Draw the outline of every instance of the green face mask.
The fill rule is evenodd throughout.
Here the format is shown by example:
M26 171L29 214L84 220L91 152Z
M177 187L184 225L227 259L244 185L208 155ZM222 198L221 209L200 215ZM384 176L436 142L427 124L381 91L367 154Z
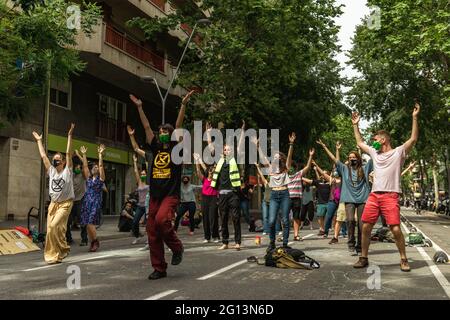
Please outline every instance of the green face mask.
M373 148L377 151L379 151L381 148L381 143L377 141L374 141L372 145Z
M80 174L81 172L81 170L79 169L74 169L74 173L76 174Z
M141 175L140 178L142 182L145 182L147 177L146 175Z
M161 143L168 143L170 142L170 138L169 134L160 134L159 137Z

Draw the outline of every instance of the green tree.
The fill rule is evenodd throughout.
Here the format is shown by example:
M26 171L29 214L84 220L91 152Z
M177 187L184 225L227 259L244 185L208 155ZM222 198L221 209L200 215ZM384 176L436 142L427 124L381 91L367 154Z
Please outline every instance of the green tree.
M222 121L228 127L238 127L241 119L245 119L249 126L256 128L280 128L282 144L287 143L287 134L296 130L299 142L298 154L303 154L319 134L327 129L332 117L345 109L341 103L339 66L334 57L339 51L337 44L337 33L339 29L332 20L341 13L340 7L336 6L334 0L313 1L283 0L276 1L262 0L205 0L198 4L200 9L210 13L211 26L197 26L201 41L195 50L189 50L183 64L177 83L185 87L197 86L203 89L202 93L195 96L196 104L187 116L193 119L208 119L214 122ZM178 7L177 12L165 18L154 19L136 18L130 21L129 25L141 28L148 38L155 39L168 30L174 28L181 23L186 23L192 27L199 18L204 18L197 7L187 1Z
M60 0L18 1L14 7L8 7L5 0L0 0L0 126L8 122L12 123L25 114L30 100L42 95L48 66L51 60L51 78L58 80L66 79L71 75L82 71L85 65L80 58L78 52L73 48L76 44L77 29L67 27L67 22L71 14L66 9L75 3ZM81 9L81 31L89 36L92 32L93 28L100 16L100 8L93 4L83 2Z
M420 118L420 135L418 143L412 154L414 158L426 160L434 165L438 159L443 160L450 137L449 115L450 101L449 67L450 63L450 13L448 1L424 0L368 0L368 6L377 5L381 10L381 25L379 29L370 28L367 24L367 19L358 27L354 39L354 46L350 53L350 63L361 75L351 80L352 88L348 96L350 104L364 115L374 120L372 131L382 128L391 131L396 145L404 142L409 137L411 128L411 112L416 98L420 101L422 108Z

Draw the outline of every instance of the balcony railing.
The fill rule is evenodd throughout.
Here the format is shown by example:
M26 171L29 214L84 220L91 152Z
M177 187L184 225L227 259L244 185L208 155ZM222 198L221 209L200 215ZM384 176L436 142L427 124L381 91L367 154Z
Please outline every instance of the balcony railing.
M116 120L103 115L99 115L97 123L97 135L98 137L106 139L117 142L126 143L127 139L126 124L122 122Z
M129 39L123 34L115 30L110 26L106 24L106 29L105 42L125 52L136 59L152 66L156 69L164 73L165 71L164 62L164 58L149 49L145 48L133 41Z
M164 12L165 12L165 4L166 0L146 0L149 2L153 4L157 7Z

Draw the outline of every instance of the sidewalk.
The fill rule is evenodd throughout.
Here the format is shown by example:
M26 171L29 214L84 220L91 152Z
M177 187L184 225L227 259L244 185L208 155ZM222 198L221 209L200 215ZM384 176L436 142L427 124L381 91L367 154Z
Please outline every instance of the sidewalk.
M119 232L117 227L119 216L102 216L103 222L101 226L97 230L99 238L103 240L117 239L128 238L132 238L131 232ZM13 229L17 226L27 227L27 220L15 220L13 221L0 221L0 229ZM75 242L78 243L81 241L80 230L72 230L72 236ZM37 227L38 223L37 219L32 219L30 223L31 227L34 225ZM141 233L145 233L145 227L141 225Z

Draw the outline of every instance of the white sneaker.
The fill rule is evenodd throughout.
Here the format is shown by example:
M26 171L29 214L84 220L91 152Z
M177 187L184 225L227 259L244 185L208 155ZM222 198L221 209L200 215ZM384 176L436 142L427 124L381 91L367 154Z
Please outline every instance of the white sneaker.
M282 234L283 236L283 232L281 231L277 234L281 236Z
M214 238L213 241L215 243L219 243L219 239L218 238Z
M211 241L207 239L206 239L202 242L205 243L210 243Z
M132 243L132 245L134 245L138 243L139 242L139 238L135 238Z
M141 247L140 251L148 251L149 249L149 245L147 244L142 248Z
M268 234L263 232L262 235L266 235Z

